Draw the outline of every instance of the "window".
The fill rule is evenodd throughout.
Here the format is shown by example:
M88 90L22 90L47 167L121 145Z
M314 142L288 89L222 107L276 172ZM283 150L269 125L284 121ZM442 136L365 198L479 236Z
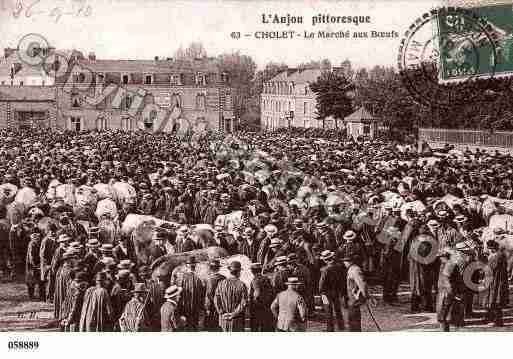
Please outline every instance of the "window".
M363 128L363 133L366 134L370 134L370 125L364 125Z
M104 130L108 129L108 125L107 118L103 117L104 116L99 116L96 121L96 128L99 130Z
M175 107L180 108L181 106L181 99L180 95L175 93L171 97L171 102L170 100L171 105L171 109Z
M105 79L105 78L104 74L98 74L97 77L97 83L103 83Z
M173 74L172 76L171 74L171 85L181 85L182 83L181 79L181 75L177 74Z
M307 102L304 102L304 113L306 116L307 112Z
M145 77L144 84L149 85L151 85L153 82L153 76L151 75L145 75Z
M198 94L196 97L196 109L202 111L206 109L206 96L203 94Z
M5 81L1 81L1 85L5 85Z
M126 85L127 84L129 84L129 76L128 74L124 74L123 76L122 74L122 83Z
M130 117L122 117L121 120L122 129L128 131L134 129L132 128L133 122L131 117Z
M81 131L81 120L79 117L75 117L74 116L70 117L70 130L75 131Z
M152 129L154 124L154 122L157 117L157 112L156 110L152 110L149 114L149 116L144 119L144 125L146 129Z
M29 111L16 111L14 114L18 127L24 129L36 127L45 127L47 124L47 117L46 112L41 111L37 112Z
M45 80L42 80L42 85L44 88L45 84Z
M22 82L21 80L19 83L20 86L23 86L24 84L23 80Z
M78 96L74 95L72 95L72 107L75 108L79 108L80 106L80 100Z

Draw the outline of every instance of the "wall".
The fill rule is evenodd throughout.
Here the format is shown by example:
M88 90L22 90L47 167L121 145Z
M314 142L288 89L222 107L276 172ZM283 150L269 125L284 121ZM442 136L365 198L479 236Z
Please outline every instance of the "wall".
M73 95L71 87L59 90L58 102L60 117L58 123L59 127L68 128L70 116L76 116L82 118L82 125L84 129L97 129L97 119L101 116L107 118L108 128L119 129L126 129L121 120L129 116L129 110L113 107L115 103L128 94L132 96L134 104L137 90L144 89L148 94L142 102L147 105L158 102L162 110L172 110L171 97L175 94L179 96L181 106L179 118L174 120L187 124L187 120L192 123L204 119L210 129L218 129L220 124L221 116L228 117L233 117L233 113L231 97L231 90L225 88L205 87L187 87L153 86L127 85L122 88L118 88L105 97L106 92L100 88L79 89L77 95ZM133 121L137 124L131 129L143 128L143 114L139 112ZM204 95L206 108L202 109L197 107L196 99L197 95ZM72 99L76 96L81 100L80 108L72 108ZM84 98L95 99L101 99L102 95L106 98L96 105L92 105ZM154 121L154 128L160 128L160 121ZM139 107L141 111L145 106Z
M4 128L8 127L17 126L15 122L15 111L22 111L47 112L47 118L45 126L55 126L57 122L57 114L56 107L54 102L46 102L24 101L10 101L6 102L2 101L0 104L0 128Z
M490 131L468 130L454 130L429 128L419 128L419 143L426 142L432 146L441 147L447 143L453 145L462 146L483 147L492 148L513 150L513 132L506 132L500 131L492 133Z

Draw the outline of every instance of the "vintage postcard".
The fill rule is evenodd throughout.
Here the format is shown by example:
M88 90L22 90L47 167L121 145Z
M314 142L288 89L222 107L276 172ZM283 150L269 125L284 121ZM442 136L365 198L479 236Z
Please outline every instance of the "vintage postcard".
M6 352L38 352L41 343L34 335L45 332L71 339L70 332L109 332L112 337L125 332L216 332L219 337L232 332L352 332L512 331L513 327L512 277L513 273L513 5L510 1L400 0L332 1L0 0L0 250L0 331L28 334L27 339L9 335Z

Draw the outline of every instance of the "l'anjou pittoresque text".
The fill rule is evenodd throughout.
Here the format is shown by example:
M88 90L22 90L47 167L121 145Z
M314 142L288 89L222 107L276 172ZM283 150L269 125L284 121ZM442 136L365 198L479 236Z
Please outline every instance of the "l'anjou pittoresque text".
M311 17L311 22L312 26L320 24L349 24L358 25L364 23L371 23L371 17L367 15L368 16L350 16L346 15L342 16L336 16L328 14L319 14ZM288 26L296 24L304 24L304 17L288 14L283 15L275 14L261 14L261 20L263 24L267 24L284 25Z

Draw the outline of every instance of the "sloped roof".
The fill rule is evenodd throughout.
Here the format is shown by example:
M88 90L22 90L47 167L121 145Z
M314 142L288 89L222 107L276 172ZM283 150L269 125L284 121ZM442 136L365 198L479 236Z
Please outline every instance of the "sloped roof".
M15 74L15 76L42 76L46 74L43 68L39 66L31 66L21 61L16 51L6 58L4 57L0 57L0 75L4 75L6 76L10 75L11 68L13 64L17 64L22 65Z
M296 69L288 69L278 74L269 81L272 82L293 82L297 84L308 83L315 82L322 72L320 69L302 69L304 70Z
M220 71L214 61L209 59L201 60L185 61L163 60L121 60L99 59L94 60L84 59L79 60L79 64L94 72L115 72L138 73L170 73L178 71L191 71L214 72Z
M379 119L375 117L368 111L363 107L360 107L360 108L351 114L345 117L344 120L346 122L353 122L372 121L378 121Z
M289 77L289 81L291 81L295 83L311 83L315 82L322 72L320 69L306 69L304 70L300 70L291 74Z
M288 81L288 77L290 72L293 71L293 72L298 71L294 69L290 69L281 72L276 75L270 80L268 81L273 82L277 82Z
M0 86L0 101L55 101L55 92L52 87L32 86Z

